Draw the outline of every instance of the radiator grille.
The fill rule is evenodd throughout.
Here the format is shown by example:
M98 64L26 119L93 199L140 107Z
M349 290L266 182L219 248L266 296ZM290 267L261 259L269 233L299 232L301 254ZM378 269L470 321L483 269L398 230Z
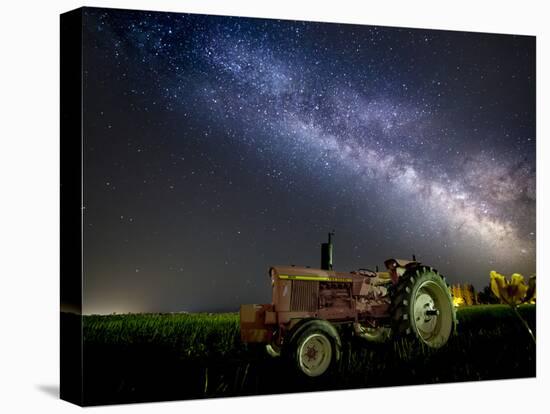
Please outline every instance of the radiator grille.
M317 310L318 292L319 283L317 282L294 280L292 282L291 307L291 311L310 311L312 312Z

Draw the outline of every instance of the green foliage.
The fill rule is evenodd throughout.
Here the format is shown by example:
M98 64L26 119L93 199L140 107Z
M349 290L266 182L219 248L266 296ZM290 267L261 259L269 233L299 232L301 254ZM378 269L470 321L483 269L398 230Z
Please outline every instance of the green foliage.
M239 317L237 313L221 313L217 314L199 313L189 314L183 313L181 314L130 314L101 316L93 315L84 317L84 343L91 345L98 345L105 344L119 346L130 346L130 344L152 345L161 348L181 351L183 356L190 357L207 357L213 354L220 356L233 352L240 346L239 329Z
M159 314L92 316L84 317L84 375L87 404L95 404L248 395L385 386L526 377L535 376L535 346L509 307L505 305L463 307L457 310L458 331L443 348L436 350L422 346L416 340L402 340L381 344L368 343L350 336L350 331L340 327L344 349L337 374L313 380L297 376L282 358L269 358L262 346L245 345L239 340L239 314ZM535 327L535 305L520 305L518 310L531 326Z
M485 286L479 293L478 291L477 300L479 304L496 304L500 303L500 301L493 293L490 286Z

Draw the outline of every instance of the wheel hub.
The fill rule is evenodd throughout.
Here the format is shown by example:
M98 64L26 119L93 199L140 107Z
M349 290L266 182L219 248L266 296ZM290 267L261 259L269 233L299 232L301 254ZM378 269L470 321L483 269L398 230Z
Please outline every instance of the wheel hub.
M330 364L332 353L330 341L324 336L316 333L309 336L304 340L299 348L299 363L303 372L310 376L317 376L323 373L327 369Z
M422 291L417 294L414 309L414 316L415 322L421 336L426 339L433 334L436 328L439 311L436 307L433 298L426 292Z
M319 351L316 349L314 344L308 347L305 354L309 362L310 361L314 361L317 357L317 355Z

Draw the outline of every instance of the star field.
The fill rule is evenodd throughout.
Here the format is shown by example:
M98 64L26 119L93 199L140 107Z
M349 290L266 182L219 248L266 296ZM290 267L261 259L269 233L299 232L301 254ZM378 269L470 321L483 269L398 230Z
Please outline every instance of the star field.
M487 284L489 269L530 274L535 271L535 46L533 37L181 14L139 12L87 8L84 27L85 245L84 308L87 313L158 311L236 310L240 303L270 301L267 267L276 264L319 265L319 245L329 230L336 229L335 268L343 271L380 265L389 257L416 257L447 275L451 282L469 282L480 288Z

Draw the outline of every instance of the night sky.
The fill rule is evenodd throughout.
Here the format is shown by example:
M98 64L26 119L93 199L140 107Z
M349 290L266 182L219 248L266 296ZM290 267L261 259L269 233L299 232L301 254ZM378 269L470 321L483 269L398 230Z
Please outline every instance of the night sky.
M320 246L329 231L335 229L335 270L345 271L380 266L389 257L416 258L440 270L451 283L471 282L478 289L488 284L489 271L535 273L535 37L166 13L86 9L84 23L84 313L207 311L235 311L241 303L270 303L271 297L268 267L277 264L320 266Z

